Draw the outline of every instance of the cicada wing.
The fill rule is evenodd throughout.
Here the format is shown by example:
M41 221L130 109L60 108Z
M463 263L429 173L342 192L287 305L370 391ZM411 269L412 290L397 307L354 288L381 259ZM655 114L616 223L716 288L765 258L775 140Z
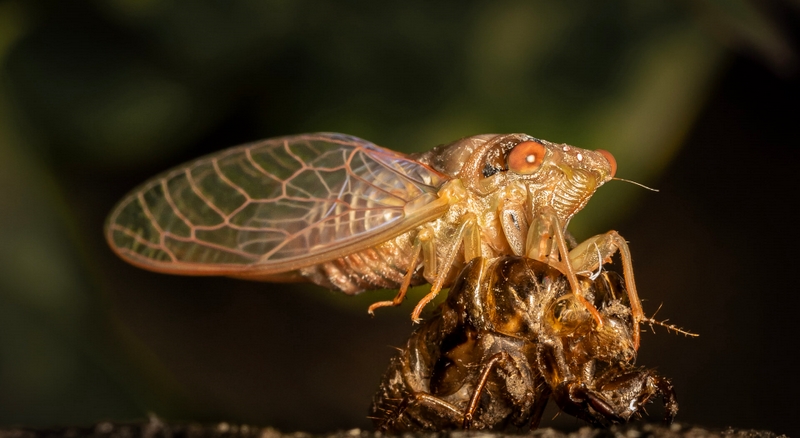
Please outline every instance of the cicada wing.
M231 148L199 159L155 177L133 191L116 206L107 220L106 237L111 246L125 261L150 270L177 274L250 276L271 280L293 280L282 273L341 257L387 240L433 218L410 214L407 205L421 205L435 200L438 188L448 177L399 153L382 148L362 139L341 134L320 133L277 138ZM427 214L435 216L442 213L434 211Z

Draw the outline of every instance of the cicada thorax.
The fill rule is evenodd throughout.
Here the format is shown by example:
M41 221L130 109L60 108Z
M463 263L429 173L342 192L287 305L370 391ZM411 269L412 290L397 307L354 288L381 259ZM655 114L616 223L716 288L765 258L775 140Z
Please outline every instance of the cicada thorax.
M525 243L529 225L552 212L562 227L566 227L572 217L583 208L597 189L613 177L615 166L611 155L603 151L591 151L537 139L525 134L481 135L460 140L450 145L437 147L428 152L413 157L450 177L461 180L468 196L458 207L477 216L485 246L482 255L488 257L508 254L511 250L519 256L522 249L513 241L520 240ZM510 221L513 227L503 226L503 221Z
M567 270L572 284L577 290L577 280L567 258L568 250L562 236L570 219L584 206L596 189L613 177L614 165L610 154L551 143L522 134L482 135L460 140L450 145L438 147L429 152L413 156L418 161L450 177L442 186L463 188L458 199L448 200L448 210L441 217L422 227L433 231L435 243L427 242L421 245L435 246L437 269L425 269L425 278L433 284L431 294L415 309L414 318L418 317L422 307L443 287L464 262L478 256L489 258L505 255L526 255L537 260L548 260ZM402 293L391 304L397 304L402 298ZM371 309L391 303L382 302ZM461 254L453 253L463 246Z

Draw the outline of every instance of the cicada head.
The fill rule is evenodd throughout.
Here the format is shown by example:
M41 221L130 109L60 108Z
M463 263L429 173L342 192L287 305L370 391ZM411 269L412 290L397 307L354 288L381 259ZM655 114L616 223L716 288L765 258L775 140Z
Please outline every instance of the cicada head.
M554 209L563 223L567 223L572 216L583 208L597 188L612 178L616 170L616 162L609 152L601 150L592 151L563 144L558 144L532 137L526 134L485 134L465 138L448 145L438 147L417 157L421 161L452 177L461 179L467 189L482 196L513 184L522 184L529 194L534 210L548 206Z

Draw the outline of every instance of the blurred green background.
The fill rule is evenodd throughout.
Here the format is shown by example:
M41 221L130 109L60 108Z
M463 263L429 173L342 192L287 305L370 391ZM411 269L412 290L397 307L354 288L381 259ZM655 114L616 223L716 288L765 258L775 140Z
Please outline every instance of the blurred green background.
M266 137L316 131L343 131L399 151L416 152L472 134L516 132L614 153L620 167L616 175L662 189L658 195L618 181L607 184L570 226L579 238L614 228L631 242L640 292L650 314L663 302L659 316L702 335L691 340L657 330L644 336L639 361L674 379L681 405L679 421L715 427L755 427L797 435L797 311L797 167L799 160L798 0L439 1L119 0L98 1L16 0L0 2L0 425L66 425L142 418L150 412L171 420L234 421L313 431L368 427L367 408L390 356L411 331L408 315L414 299L369 319L366 305L393 295L388 290L351 298L308 286L260 284L221 278L174 277L141 271L118 260L102 241L103 220L116 201L137 184L172 165L229 146ZM573 429L579 422L563 415L547 423Z

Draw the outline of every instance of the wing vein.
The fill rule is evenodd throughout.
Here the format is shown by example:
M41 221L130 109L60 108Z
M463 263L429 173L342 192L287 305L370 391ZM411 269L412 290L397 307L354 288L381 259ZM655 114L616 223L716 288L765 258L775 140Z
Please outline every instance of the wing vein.
M170 192L169 192L167 180L162 178L161 183L162 189L164 193L164 199L175 214L177 216L185 223L190 230L190 236L194 237L195 230L194 226L191 222L178 208L174 201Z
M159 245L162 251L163 251L169 255L173 262L177 260L175 256L166 246L164 242L165 233L158 223L148 206L144 199L143 191L139 191L137 194L137 199L141 206L142 206L142 210L145 215L159 234Z
M226 217L225 213L220 210L200 189L197 185L191 173L191 168L187 167L184 172L187 178L190 187L195 194L210 208L219 215L220 218L224 221L226 221Z
M264 175L272 179L281 185L284 182L278 178L274 175L268 172L259 164L255 160L252 156L251 149L247 148L245 151L248 160L255 169Z
M237 215L241 211L247 207L252 201L252 200L248 193L236 184L231 181L222 171L219 165L217 158L212 158L212 165L215 171L221 180L232 188L245 198L245 201L239 206L233 210L228 215L224 216L225 223L230 223L230 219Z

